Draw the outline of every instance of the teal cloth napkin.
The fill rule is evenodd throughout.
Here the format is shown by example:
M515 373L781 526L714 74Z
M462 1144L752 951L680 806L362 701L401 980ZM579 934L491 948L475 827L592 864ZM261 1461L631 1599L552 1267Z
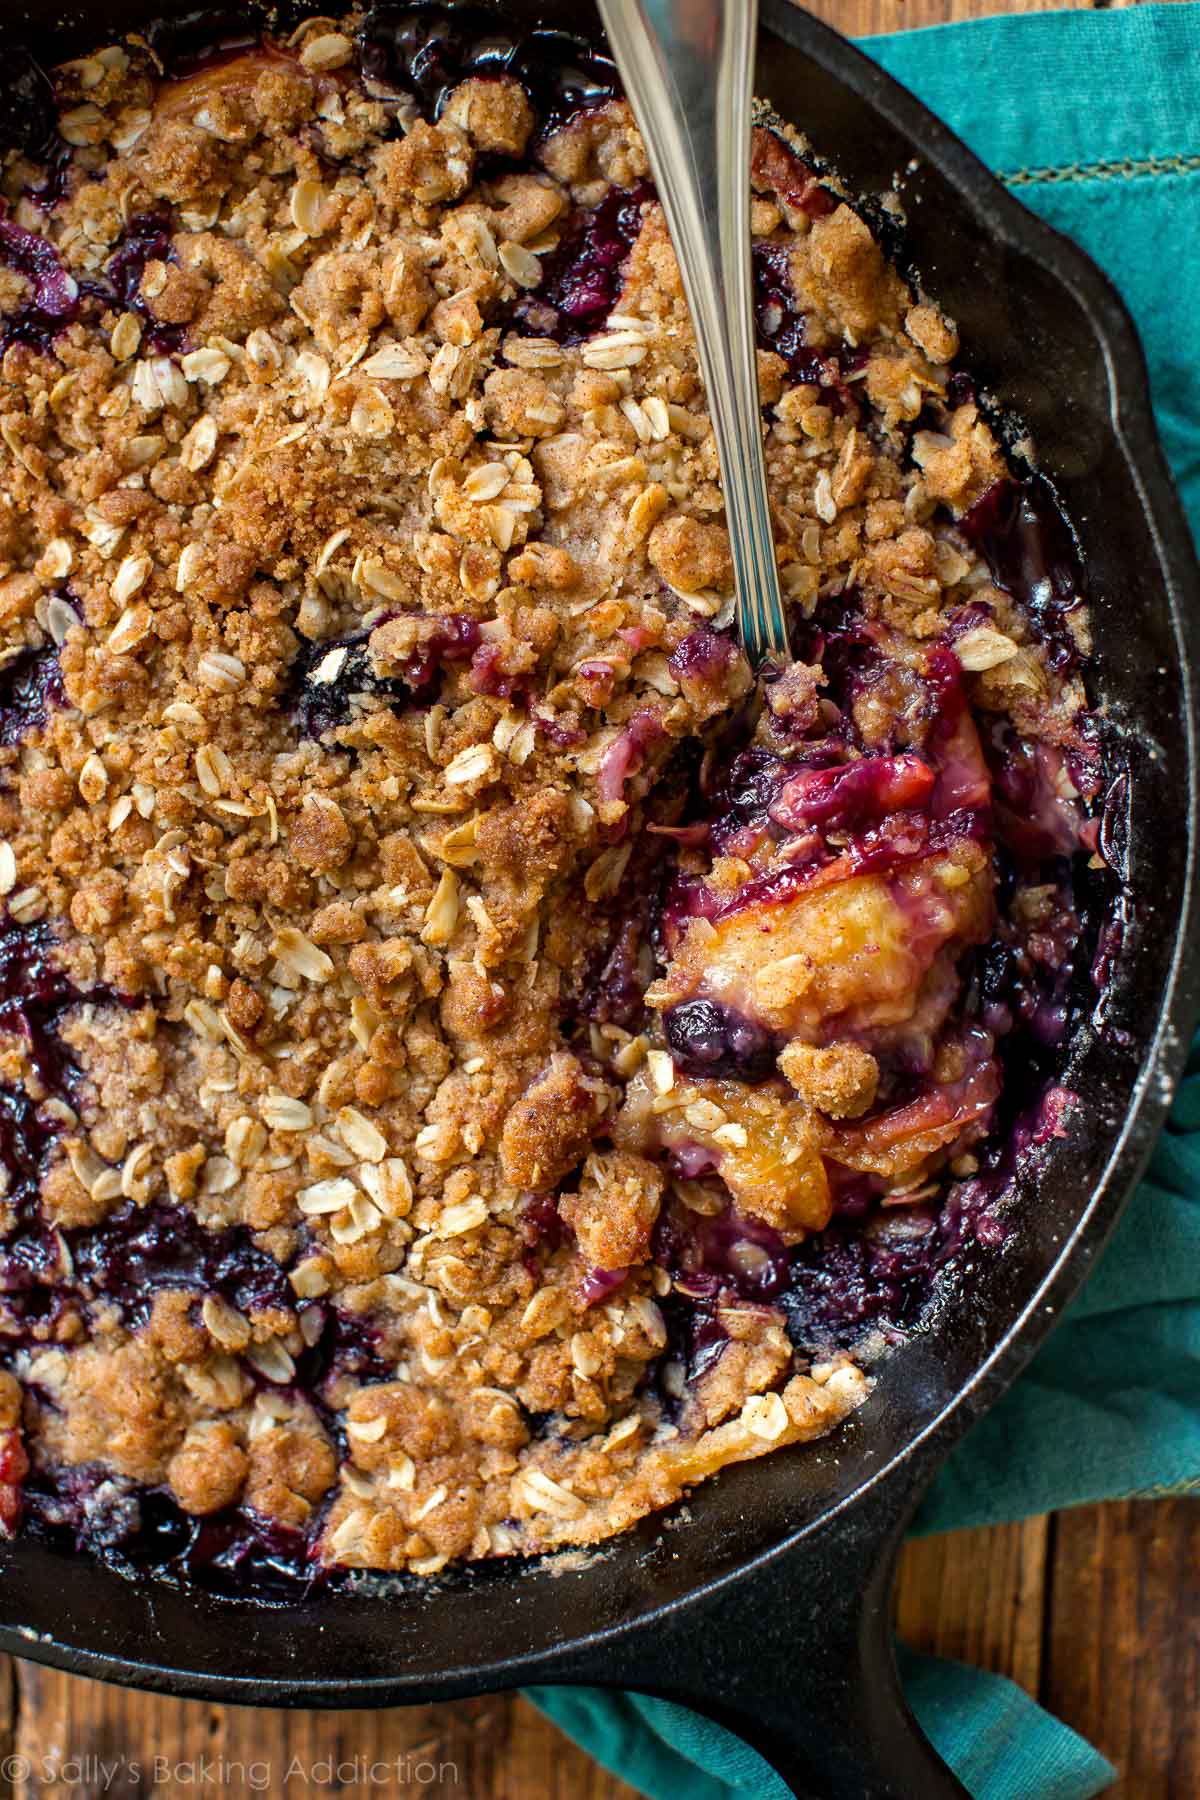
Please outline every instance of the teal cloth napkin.
M1024 202L1085 247L1121 289L1142 333L1163 440L1196 532L1200 536L1200 58L1200 4L1004 17L871 39L862 47L952 126ZM916 1528L933 1531L1006 1520L1098 1499L1200 1491L1200 1039L1150 1169L1087 1288L1020 1381L953 1453L921 1509ZM903 1652L905 1690L924 1729L976 1800L1086 1800L1109 1786L1115 1771L1093 1749L1003 1677ZM715 1724L665 1701L592 1689L537 1688L530 1698L597 1759L655 1800L783 1800L784 1786L756 1753Z

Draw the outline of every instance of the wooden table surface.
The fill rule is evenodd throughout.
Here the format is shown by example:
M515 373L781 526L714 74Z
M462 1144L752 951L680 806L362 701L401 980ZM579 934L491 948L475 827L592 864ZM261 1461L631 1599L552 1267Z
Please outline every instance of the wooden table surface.
M1113 1800L1197 1800L1200 1785L1200 1510L1194 1502L1165 1500L1088 1507L1027 1522L911 1543L903 1555L896 1598L899 1629L909 1645L1005 1673L1098 1746L1121 1771ZM503 1696L392 1711L290 1714L135 1694L0 1658L0 1800L24 1800L35 1795L130 1796L158 1790L175 1794L427 1793L481 1800L633 1800L634 1790L603 1772L520 1697ZM1045 10L1045 0L812 0L809 8L852 36L993 13Z

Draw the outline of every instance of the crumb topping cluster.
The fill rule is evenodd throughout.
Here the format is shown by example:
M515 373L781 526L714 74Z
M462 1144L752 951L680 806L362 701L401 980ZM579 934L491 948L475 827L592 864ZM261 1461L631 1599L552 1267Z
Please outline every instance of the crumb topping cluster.
M55 153L9 155L0 228L0 1120L7 1195L0 1202L0 1507L111 1547L136 1538L148 1489L189 1519L340 1566L435 1573L449 1562L600 1540L727 1464L830 1430L867 1392L862 1339L888 1310L812 1311L859 1233L884 1262L932 1240L947 1182L969 1183L1003 1083L996 1051L1016 963L1059 1003L1073 914L1053 868L1080 847L1083 612L1053 563L1036 582L1011 574L1039 495L1015 483L956 358L955 329L889 265L870 226L786 127L756 127L752 205L766 454L781 574L799 659L750 707L752 680L732 633L731 567L715 451L678 272L630 109L613 91L571 96L493 69L446 81L432 109L412 77L412 37L357 15L179 71L136 39L58 69ZM1033 833L997 914L999 816Z

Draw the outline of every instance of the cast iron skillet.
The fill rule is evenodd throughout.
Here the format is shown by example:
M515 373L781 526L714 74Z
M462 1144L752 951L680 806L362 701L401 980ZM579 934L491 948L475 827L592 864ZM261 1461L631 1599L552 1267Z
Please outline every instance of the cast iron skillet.
M969 360L984 384L1025 419L1083 541L1096 639L1094 694L1127 736L1130 806L1111 833L1134 899L1104 1009L1108 1029L1078 1032L1065 1079L1083 1098L1068 1142L1055 1144L1018 1201L1019 1227L1002 1253L980 1256L929 1327L883 1365L873 1397L831 1440L722 1472L683 1507L570 1566L497 1567L375 1597L318 1593L283 1612L122 1579L103 1567L21 1540L0 1553L0 1648L88 1675L225 1701L335 1707L427 1701L535 1682L618 1685L687 1701L754 1742L798 1793L822 1800L937 1800L964 1792L919 1732L897 1688L887 1609L895 1546L937 1463L1027 1361L1091 1266L1147 1156L1184 1055L1200 986L1194 861L1197 793L1195 683L1200 579L1186 526L1154 432L1140 346L1117 295L1085 256L1020 207L925 108L839 38L782 0L766 0L756 90L805 128L857 191L883 192L900 171L911 253L930 290L960 323ZM188 9L158 0L88 0L48 24L35 0L0 0L9 42L26 41L50 60L95 47L147 18ZM578 25L571 0L509 0L514 12Z

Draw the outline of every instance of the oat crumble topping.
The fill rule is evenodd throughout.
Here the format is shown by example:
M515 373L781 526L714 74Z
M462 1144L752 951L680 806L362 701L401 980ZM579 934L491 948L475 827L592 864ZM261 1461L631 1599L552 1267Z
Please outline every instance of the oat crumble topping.
M0 1155L0 1511L109 1552L136 1540L150 1495L210 1562L246 1543L328 1566L436 1573L449 1562L595 1542L666 1505L721 1466L830 1431L867 1393L870 1357L908 1321L955 1241L1000 1234L986 1208L1008 1041L1060 1043L1083 934L1068 869L1096 846L1085 808L1100 779L1079 668L1088 646L1069 536L1044 483L1013 479L937 306L900 279L862 213L785 127L756 127L753 222L766 459L797 663L765 683L760 707L732 631L731 571L717 467L679 277L638 134L602 54L575 57L571 87L551 35L473 73L469 45L419 65L446 12L426 6L320 20L238 52L173 58L167 36L109 46L54 72L57 117L6 158L0 226ZM1062 1132L1070 1098L1054 1088L1040 1128Z

